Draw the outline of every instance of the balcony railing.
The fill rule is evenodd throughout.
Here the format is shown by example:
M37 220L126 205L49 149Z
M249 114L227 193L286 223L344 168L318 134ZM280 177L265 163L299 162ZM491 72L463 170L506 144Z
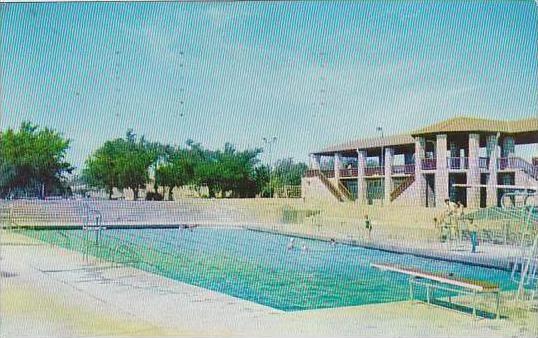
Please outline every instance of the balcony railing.
M340 169L340 177L346 178L349 177L358 177L358 168L351 168L349 169Z
M519 169L523 171L534 178L538 178L538 166L535 166L521 158L517 157L510 157L508 158L499 158L497 162L499 170L514 169Z
M436 159L422 159L422 170L435 170L436 168Z
M396 165L392 166L392 174L403 174L410 175L414 174L415 170L415 165L413 164L408 164L404 165Z
M488 169L489 167L490 159L487 157L480 157L479 160L479 168L482 169Z
M448 169L457 170L465 170L469 168L469 161L468 157L450 157L448 158L447 159L447 165Z
M325 177L330 178L334 177L334 171L330 170L324 170L310 169L305 172L305 177L317 177L322 173Z
M379 176L384 175L384 167L366 167L365 170L365 176Z
M324 177L330 178L334 178L335 176L335 174L333 170L321 170L321 172L326 176Z

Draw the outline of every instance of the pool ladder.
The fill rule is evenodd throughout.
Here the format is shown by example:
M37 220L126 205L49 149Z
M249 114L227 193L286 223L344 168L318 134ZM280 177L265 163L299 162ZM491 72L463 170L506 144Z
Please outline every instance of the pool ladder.
M89 206L86 202L84 205L83 225L82 227L85 246L84 251L84 259L87 260L89 256L89 249L90 245L100 246L100 239L102 235L102 231L106 229L102 224L102 213L98 210ZM89 237L90 231L94 231L95 235L93 242Z

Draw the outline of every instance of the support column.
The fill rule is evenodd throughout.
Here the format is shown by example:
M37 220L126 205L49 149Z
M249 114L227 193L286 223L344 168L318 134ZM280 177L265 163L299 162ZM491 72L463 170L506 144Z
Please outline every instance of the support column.
M509 157L513 157L515 153L515 141L513 137L509 136L505 137L504 138L502 144L502 157L508 158Z
M334 168L334 177L337 183L340 179L340 169L342 169L342 157L340 153L335 153L334 156L334 162L333 160Z
M312 154L310 154L310 169L315 170L320 170L320 155Z
M467 174L467 184L472 186L467 189L467 208L480 208L480 187L478 186L480 183L479 153L480 141L480 135L472 132L469 136L469 168Z
M499 153L498 139L497 135L488 135L487 140L487 152L489 160L488 173L488 178L486 192L486 205L489 207L498 205L497 185L498 183L497 179L498 175L497 160Z
M404 156L404 164L406 165L413 164L414 159L413 158L414 154L412 153L405 153Z
M456 143L454 142L450 142L450 147L449 145L450 151L450 157L454 158L459 157L460 157L460 150Z
M440 206L444 205L444 200L449 198L449 175L447 163L447 134L439 134L436 138L436 147L437 151L436 158L435 185L435 202L436 206Z
M415 201L416 205L421 206L426 206L426 180L422 172L422 161L425 156L425 139L422 137L416 137L415 140L415 183L417 187L416 190L416 196Z
M365 177L366 159L367 155L365 150L357 150L357 167L358 171L357 184L357 200L356 198L358 204L366 204L366 191L367 189Z
M392 172L392 168L394 160L394 149L389 147L390 148L385 148L384 161L384 201L386 206L391 202L390 197L391 193L393 190Z

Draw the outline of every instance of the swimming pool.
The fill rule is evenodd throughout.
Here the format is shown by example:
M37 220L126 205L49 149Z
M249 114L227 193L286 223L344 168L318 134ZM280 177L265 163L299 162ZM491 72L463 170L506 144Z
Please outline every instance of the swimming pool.
M514 288L509 272L493 269L392 253L366 248L343 245L334 246L327 242L303 239L295 239L297 249L287 250L290 237L242 229L216 228L197 228L192 231L184 229L124 229L102 231L98 246L94 245L95 233L86 233L90 237L85 242L83 230L49 231L28 231L29 235L57 245L79 251L87 251L91 255L122 262L143 270L158 274L180 281L286 311L290 311L392 302L408 299L408 285L406 276L370 268L371 262L399 264L436 272L451 273L457 276L498 283L504 290ZM308 247L306 251L300 249L304 245ZM425 297L419 292L416 297Z

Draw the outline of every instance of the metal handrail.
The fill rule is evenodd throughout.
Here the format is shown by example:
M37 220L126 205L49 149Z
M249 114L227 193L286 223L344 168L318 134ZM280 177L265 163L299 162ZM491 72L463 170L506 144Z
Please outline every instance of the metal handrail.
M340 177L358 177L358 168L351 168L349 169L340 169Z
M365 170L365 176L380 176L384 175L384 167L377 166L375 167L366 167Z
M436 159L433 159L429 158L427 159L422 159L422 163L421 163L423 171L424 170L435 170L437 166L437 162Z
M414 174L415 170L415 164L406 164L404 165L393 165L392 168L392 174Z
M448 157L447 160L447 165L448 169L457 169L464 170L469 168L469 158L467 157Z
M512 169L520 169L533 178L538 179L538 166L536 166L519 157L506 157L497 159L497 165L499 170Z
M390 197L391 201L393 201L403 193L406 189L412 185L415 180L415 176L413 175L407 178L391 192Z
M353 197L351 193L344 184L341 183L343 182L338 181L338 188L339 188L341 193L349 200L353 200Z

